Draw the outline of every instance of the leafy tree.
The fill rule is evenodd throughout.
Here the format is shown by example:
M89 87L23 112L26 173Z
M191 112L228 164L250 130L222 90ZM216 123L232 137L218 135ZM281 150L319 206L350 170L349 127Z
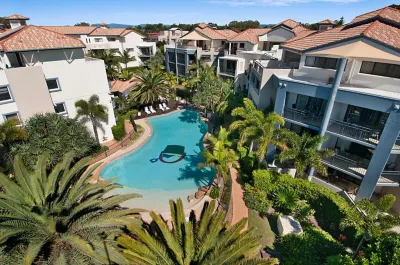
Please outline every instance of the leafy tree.
M0 17L0 24L3 24L5 28L5 29L9 29L10 27L8 20L7 21L4 17Z
M83 121L90 121L93 127L93 131L97 142L99 142L99 138L97 129L102 127L101 122L108 123L108 113L106 105L99 104L99 98L97 95L93 95L87 100L80 100L75 103L76 110L77 114L76 119L80 119Z
M125 69L127 69L127 66L129 62L137 61L135 60L137 59L133 56L131 56L127 50L122 51L124 52L118 51L118 54L120 58L118 58L120 63L123 63L125 65Z
M77 158L81 158L95 152L99 149L99 145L91 135L86 126L73 119L53 113L49 113L45 114L37 114L27 120L24 127L28 136L28 138L26 142L15 144L11 146L11 156L19 155L22 156L26 164L29 168L33 168L39 155L45 152L50 153L49 166L54 165L61 161L65 152L73 151Z
M106 66L106 70L107 78L110 80L114 80L118 78L121 66L120 65L120 57L116 55L115 51L110 50L106 51L104 50L100 52L96 51L91 51L89 55L90 56L99 59L103 60Z
M400 10L400 5L393 4L391 5L390 6L390 7Z
M400 235L396 233L392 232L390 233L385 233L378 237L369 244L363 249L363 256L369 261L369 265L378 265L382 264L395 265L400 265Z
M81 23L77 23L73 26L90 26L90 24L86 22L79 22Z
M354 254L357 255L365 240L379 236L386 231L397 225L400 225L400 215L386 214L394 204L396 197L391 194L387 194L380 198L377 202L373 202L367 199L363 199L356 202L347 215L347 216L342 219L340 223L340 228L343 229L349 227L354 227L358 232L364 234Z
M318 135L312 136L307 133L303 133L301 136L295 133L285 130L283 138L287 145L287 148L282 151L279 155L279 160L282 162L289 160L293 161L297 172L295 173L299 176L302 176L305 172L308 167L314 167L320 174L326 175L327 171L321 160L323 158L329 157L334 155L334 151L329 149L324 149L318 150L318 148L326 139Z
M235 121L230 125L229 129L233 131L237 130L240 134L238 145L241 146L246 143L251 142L250 147L250 152L252 151L253 141L257 140L258 144L258 158L260 162L264 159L268 145L273 144L281 149L285 149L285 143L281 140L281 136L283 129L276 128L276 125L284 126L284 119L276 113L268 113L266 116L262 111L258 110L250 99L246 98L244 100L244 107L237 108L232 111L232 115L242 118L239 120Z
M333 21L336 23L336 26L340 26L344 24L344 17L343 16L338 20Z
M150 58L147 65L150 67L148 68L162 70L165 68L164 63L164 55L161 49L162 48L158 48L154 56Z
M140 71L137 78L141 83L133 88L130 93L130 97L135 101L137 101L143 104L153 104L158 101L159 101L159 97L168 98L170 97L171 89L168 85L168 83L165 79L165 74L159 70L151 69L145 69Z
M243 219L233 226L224 221L225 211L214 211L216 204L214 199L209 205L205 205L198 222L192 212L189 222L185 222L184 210L182 202L179 198L176 202L170 201L170 207L172 219L172 229L169 229L167 223L163 220L161 216L153 212L150 213L156 229L151 229L147 228L143 229L133 226L128 227L136 236L134 238L127 235L123 235L118 239L118 243L126 249L123 252L126 258L133 264L151 265L152 264L175 265L179 264L184 265L211 264L225 265L232 264L242 265L246 264L250 265L255 264L276 264L276 259L261 260L253 256L260 249L259 240L252 229L241 232L244 228L247 220Z
M225 97L223 101L218 105L216 109L220 116L222 116L226 114L231 113L233 109L244 106L243 101L243 100L246 96L244 92L236 92L232 90L225 96Z
M248 21L232 21L228 24L228 28L229 28L236 31L243 31L250 28L259 28L260 26L260 25L259 21L255 20L256 21L250 20L246 20Z
M136 216L137 209L120 209L119 204L127 200L140 197L136 194L114 195L110 197L104 197L106 193L122 186L114 183L115 179L107 180L103 182L91 183L92 173L99 165L99 164L87 170L90 156L72 164L74 154L70 152L65 155L62 162L58 164L49 173L47 166L50 161L48 154L40 155L33 172L28 171L25 167L20 156L16 156L14 162L14 170L15 174L12 179L0 173L0 185L2 189L0 196L0 264L111 264L111 262L122 264L126 264L124 257L120 254L114 241L114 237L122 233L121 228L128 224L132 223L132 217Z

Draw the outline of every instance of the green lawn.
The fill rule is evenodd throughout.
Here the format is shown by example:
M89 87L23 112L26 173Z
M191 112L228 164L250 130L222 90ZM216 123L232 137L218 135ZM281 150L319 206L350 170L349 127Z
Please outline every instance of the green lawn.
M259 213L255 210L249 209L248 217L249 219L249 228L254 227L258 228L257 229L255 233L262 236L260 240L260 244L264 247L268 246L269 247L273 247L273 244L275 240L275 235L274 233L271 229L268 219L265 217L260 217Z

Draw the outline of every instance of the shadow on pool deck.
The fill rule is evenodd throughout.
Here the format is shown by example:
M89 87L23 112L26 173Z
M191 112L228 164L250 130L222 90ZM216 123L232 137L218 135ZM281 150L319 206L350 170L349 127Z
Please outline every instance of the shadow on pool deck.
M179 118L180 121L188 123L198 123L200 120L200 114L198 112L187 110L185 110L181 112Z
M199 168L198 169L197 164L203 162L203 159L200 154L197 153L196 155L188 155L183 159L187 162L187 165L183 168L179 169L180 173L180 177L178 177L178 181L194 179L193 180L197 186L206 186L211 184L216 174L214 169L206 168Z

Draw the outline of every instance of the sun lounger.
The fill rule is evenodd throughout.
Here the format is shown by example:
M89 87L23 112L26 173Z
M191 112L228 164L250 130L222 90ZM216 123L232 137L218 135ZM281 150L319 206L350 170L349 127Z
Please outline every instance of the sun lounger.
M161 109L164 113L165 110L163 106L161 105L163 104L159 104L159 109Z
M165 104L167 103L163 103L162 106L163 106L165 110L169 110L170 108Z
M138 117L141 117L141 113L140 110L137 114Z
M151 105L150 108L151 113L156 113L156 112Z
M146 105L145 110L146 114L150 115L151 113Z

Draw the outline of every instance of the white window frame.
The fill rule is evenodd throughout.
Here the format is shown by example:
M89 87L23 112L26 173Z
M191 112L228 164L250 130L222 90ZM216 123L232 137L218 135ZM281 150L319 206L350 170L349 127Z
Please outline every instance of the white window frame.
M49 92L51 93L53 92L57 92L62 90L60 84L59 79L57 78L46 78L46 84L47 86L47 81L54 80L56 80L58 88L54 89L50 89L47 87Z
M68 113L68 112L65 102L55 102L53 103L54 107L55 113L59 115L67 115ZM60 105L58 104L63 104L64 108L64 112L61 112L57 113L55 109L56 105Z
M15 112L11 112L2 114L3 118L3 120L4 122L8 120L6 117L8 115L17 114L18 119L21 124L21 120L20 116L19 111L13 111Z
M11 103L14 102L14 99L12 94L9 85L0 85L0 88L7 88L9 94L11 98L12 99L0 101L0 105L5 104Z
M94 38L94 42L97 43L103 42L103 38Z

